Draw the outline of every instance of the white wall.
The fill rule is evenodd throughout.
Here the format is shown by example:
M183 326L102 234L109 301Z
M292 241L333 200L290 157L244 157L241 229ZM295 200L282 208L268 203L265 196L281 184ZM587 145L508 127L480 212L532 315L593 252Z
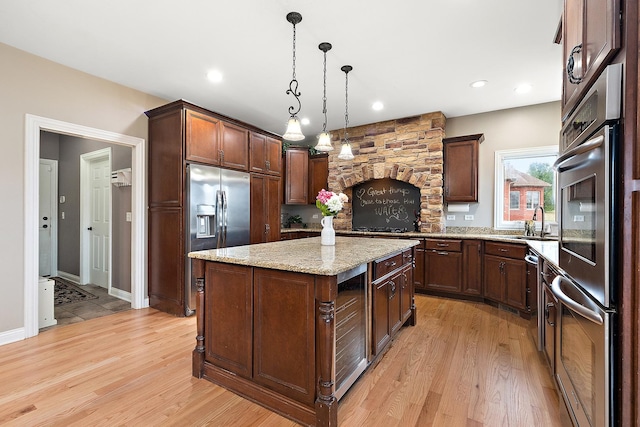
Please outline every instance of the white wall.
M24 327L24 279L23 275L24 257L24 208L25 114L30 114L146 139L147 135L147 119L143 112L163 104L165 100L71 69L0 43L0 56L2 63L0 71L0 148L3 154L0 158L0 195L3 207L0 211L0 303L0 343L3 335Z
M469 214L475 215L473 221L464 221L464 213L451 213L456 215L456 221L446 221L447 226L484 227L493 227L494 209L494 185L495 173L494 158L496 150L512 149L554 145L558 144L561 125L560 101L530 106L451 118L447 119L445 131L447 137L451 137L483 133L486 139L480 144L479 157L479 186L478 203L471 203Z

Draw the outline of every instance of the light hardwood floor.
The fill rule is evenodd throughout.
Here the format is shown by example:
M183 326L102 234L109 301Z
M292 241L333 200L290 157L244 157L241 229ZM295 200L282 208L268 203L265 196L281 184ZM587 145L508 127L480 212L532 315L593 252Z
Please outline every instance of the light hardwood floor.
M49 425L62 426L161 426L290 426L294 423L209 382L191 377L191 352L195 344L195 318L178 318L150 309L128 311L46 331L34 338L0 347L0 425L33 426ZM338 414L340 426L559 426L558 400L549 375L526 330L526 322L510 313L481 304L417 295L418 326L404 328L385 356L361 378L341 401Z

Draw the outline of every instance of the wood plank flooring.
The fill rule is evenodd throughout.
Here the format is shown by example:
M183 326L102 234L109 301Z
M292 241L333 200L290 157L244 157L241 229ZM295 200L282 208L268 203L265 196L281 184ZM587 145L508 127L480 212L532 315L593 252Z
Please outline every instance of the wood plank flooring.
M290 426L294 423L207 381L191 378L191 352L195 344L195 318L178 318L150 309L129 311L45 331L36 337L0 347L0 425L21 426ZM526 330L526 322L510 313L481 304L417 295L418 325L403 329L385 356L359 380L341 401L338 416L340 426L559 426L558 400L549 375Z

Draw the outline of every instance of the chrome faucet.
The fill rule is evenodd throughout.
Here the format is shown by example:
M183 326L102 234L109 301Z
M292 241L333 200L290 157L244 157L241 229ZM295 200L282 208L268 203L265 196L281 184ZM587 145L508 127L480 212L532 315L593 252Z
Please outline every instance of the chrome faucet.
M537 220L537 211L539 208L542 214L541 217L541 226L540 237L543 238L545 233L544 228L545 230L544 214L544 210L542 206L538 205L534 210L532 220L535 221Z

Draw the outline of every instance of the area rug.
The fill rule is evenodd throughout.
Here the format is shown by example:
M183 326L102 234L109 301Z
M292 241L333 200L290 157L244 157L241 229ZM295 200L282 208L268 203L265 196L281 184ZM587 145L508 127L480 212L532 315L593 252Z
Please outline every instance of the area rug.
M52 277L51 279L55 281L54 290L54 306L57 306L70 303L89 300L98 298L98 297L82 289L73 283L61 277Z

